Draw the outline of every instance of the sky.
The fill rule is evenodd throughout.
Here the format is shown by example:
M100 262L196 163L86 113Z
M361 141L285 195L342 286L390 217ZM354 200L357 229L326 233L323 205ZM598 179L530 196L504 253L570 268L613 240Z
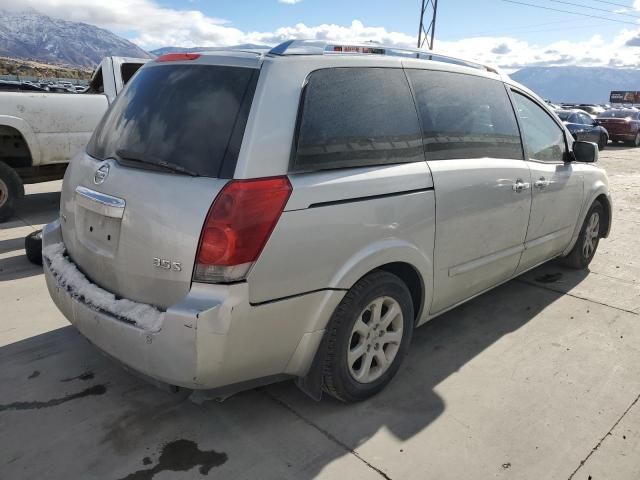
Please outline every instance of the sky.
M148 50L166 46L227 46L245 43L274 45L290 38L310 38L346 41L374 41L399 46L416 46L421 0L141 0L21 0L20 5L27 5L45 14L68 20L81 21L109 29ZM435 44L435 51L513 69L528 65L563 65L640 67L640 0L439 0ZM15 8L16 0L0 0L0 8Z

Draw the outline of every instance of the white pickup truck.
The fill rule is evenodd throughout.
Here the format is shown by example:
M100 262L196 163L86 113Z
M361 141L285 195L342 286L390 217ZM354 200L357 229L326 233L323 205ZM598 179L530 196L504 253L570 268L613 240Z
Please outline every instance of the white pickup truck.
M110 104L137 70L148 60L144 59L119 57L105 57L92 76L88 90L81 94L26 92L0 92L0 223L12 216L16 203L24 194L24 184L43 182L62 178L68 163L87 143L93 131Z

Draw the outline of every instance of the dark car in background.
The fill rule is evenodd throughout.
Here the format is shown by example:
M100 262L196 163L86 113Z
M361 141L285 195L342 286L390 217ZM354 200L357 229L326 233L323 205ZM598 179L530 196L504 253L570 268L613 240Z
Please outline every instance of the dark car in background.
M604 112L598 116L596 122L603 127L609 132L609 136L612 141L623 141L631 146L640 147L640 112L628 109L616 109Z
M566 126L573 136L575 140L593 142L598 144L599 150L603 150L607 145L609 140L609 134L606 128L600 125L586 112L579 110L557 110L556 113Z

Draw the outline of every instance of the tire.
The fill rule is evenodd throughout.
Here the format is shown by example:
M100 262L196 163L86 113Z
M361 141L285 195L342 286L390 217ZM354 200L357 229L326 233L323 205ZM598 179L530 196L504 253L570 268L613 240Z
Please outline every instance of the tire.
M381 391L391 380L397 372L409 348L412 336L414 323L414 310L411 295L405 283L395 275L384 271L374 271L361 279L350 289L336 309L329 323L325 336L325 356L323 364L323 390L340 401L347 402L363 401ZM389 324L384 328L380 325L385 319L386 313ZM381 312L380 317L374 314L375 307Z
M590 263L594 256L598 246L602 224L604 217L604 209L602 205L599 201L595 201L588 212L585 219L576 243L568 255L560 259L560 262L567 267L575 269L585 269ZM594 215L597 215L597 220L594 227L593 221ZM592 247L586 246L588 242Z
M605 149L608 143L608 139L606 135L603 133L602 135L601 133L600 139L598 143L598 149L601 151Z
M24 187L21 179L15 170L0 160L0 222L4 222L14 215L16 203L24 196Z
M634 140L629 141L628 144L629 146L634 147L640 147L640 131L638 132L637 132L635 137Z
M38 230L29 234L29 235L25 237L25 249L26 255L30 262L37 265L43 265L42 254L42 230Z

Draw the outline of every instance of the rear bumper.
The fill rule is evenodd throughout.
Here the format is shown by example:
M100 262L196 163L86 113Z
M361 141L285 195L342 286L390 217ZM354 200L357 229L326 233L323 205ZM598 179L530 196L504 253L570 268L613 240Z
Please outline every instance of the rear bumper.
M152 331L122 320L107 311L97 310L72 291L44 259L43 263L47 286L54 303L73 325L93 344L132 369L162 382L194 389L216 388L280 374L301 376L307 373L325 330L310 330L309 325L325 325L345 292L323 291L255 306L249 303L249 285L245 283L230 285L193 284L186 297L163 313L159 328ZM43 234L43 247L62 242L59 221L46 225Z
M609 136L610 140L615 141L630 141L634 140L636 136L636 132L609 132Z

